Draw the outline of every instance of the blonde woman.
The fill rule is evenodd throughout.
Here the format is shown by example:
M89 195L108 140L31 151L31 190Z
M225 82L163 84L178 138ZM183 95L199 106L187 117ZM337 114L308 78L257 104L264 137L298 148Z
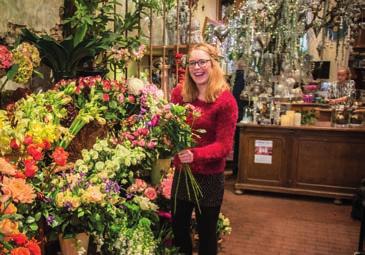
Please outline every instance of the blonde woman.
M181 171L181 163L189 164L203 194L203 198L198 201L201 211L195 210L197 220L199 239L199 255L217 255L217 241L216 226L223 198L224 188L224 179L225 159L232 147L237 118L237 105L224 78L224 74L218 63L218 52L213 46L201 43L193 46L189 53L185 83L181 86L177 86L172 92L171 99L173 103L183 104L190 103L201 111L201 116L193 122L192 129L205 129L206 133L202 134L198 140L196 147L179 152L175 160L176 172ZM179 185L179 190L176 191L177 175L175 173L172 193L177 196L176 211L173 212L173 227L175 244L181 254L192 254L192 245L190 233L190 224L193 210L196 205L194 201L190 201L185 185Z

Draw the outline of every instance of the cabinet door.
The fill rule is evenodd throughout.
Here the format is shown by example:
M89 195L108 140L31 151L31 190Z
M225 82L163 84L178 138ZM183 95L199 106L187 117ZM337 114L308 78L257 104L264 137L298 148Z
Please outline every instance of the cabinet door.
M241 131L240 140L240 165L239 182L246 183L269 186L288 186L287 166L288 150L288 141L285 136L272 134L248 133Z

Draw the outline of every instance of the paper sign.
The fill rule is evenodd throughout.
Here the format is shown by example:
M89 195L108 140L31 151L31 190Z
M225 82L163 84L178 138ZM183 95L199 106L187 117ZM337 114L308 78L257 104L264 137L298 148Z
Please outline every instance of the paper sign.
M267 140L255 140L255 146L254 163L268 164L272 164L272 153L273 141Z

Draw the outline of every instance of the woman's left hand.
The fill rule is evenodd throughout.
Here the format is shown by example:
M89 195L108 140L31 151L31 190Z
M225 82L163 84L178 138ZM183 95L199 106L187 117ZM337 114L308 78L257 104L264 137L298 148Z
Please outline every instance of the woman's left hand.
M181 163L192 163L194 159L194 157L193 153L189 150L184 150L178 153L179 160L180 158Z

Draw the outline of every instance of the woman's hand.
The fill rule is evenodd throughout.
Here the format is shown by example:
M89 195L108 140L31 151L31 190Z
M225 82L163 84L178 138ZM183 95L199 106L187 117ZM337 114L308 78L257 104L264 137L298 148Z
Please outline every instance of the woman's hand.
M184 150L178 153L179 160L180 158L181 163L192 163L194 159L194 157L193 153L189 150Z

